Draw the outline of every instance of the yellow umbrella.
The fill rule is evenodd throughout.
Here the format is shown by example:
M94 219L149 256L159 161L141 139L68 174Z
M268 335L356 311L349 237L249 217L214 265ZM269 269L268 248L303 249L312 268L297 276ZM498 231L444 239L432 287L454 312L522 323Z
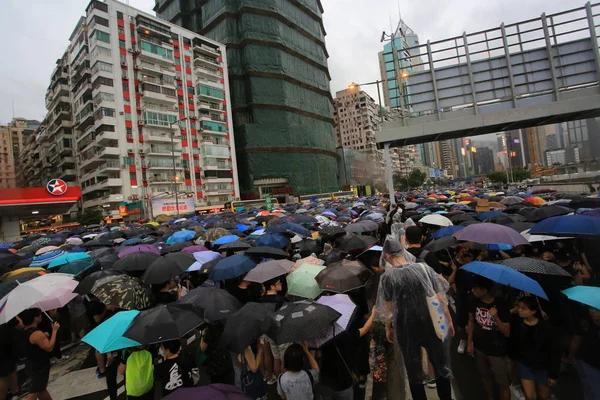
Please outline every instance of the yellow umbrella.
M8 272L4 274L0 277L0 281L2 281L16 277L20 275L21 274L28 272L36 272L34 271L40 272L40 275L45 274L45 269L43 268L31 268L25 267L27 268L22 268L12 271Z
M150 225L155 227L161 225L157 222L153 221L149 222L148 221L147 225Z
M462 201L458 202L458 204L469 204L472 202L470 201Z

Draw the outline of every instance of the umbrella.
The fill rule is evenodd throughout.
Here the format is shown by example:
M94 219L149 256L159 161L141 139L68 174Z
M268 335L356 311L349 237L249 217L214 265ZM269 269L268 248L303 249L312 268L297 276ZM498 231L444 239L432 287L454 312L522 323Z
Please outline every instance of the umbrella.
M57 268L57 272L67 274L75 275L75 277L85 275L95 269L100 271L101 267L101 263L97 260L90 257L70 262L61 266Z
M478 219L482 221L488 220L495 217L501 216L505 216L506 215L502 212L498 211L489 211L487 212L483 212L478 215L477 218Z
M222 245L219 246L218 249L219 252L231 251L235 252L239 251L243 251L248 249L252 247L250 244L242 241L234 241L236 242L232 242Z
M518 232L523 232L523 231L531 229L535 224L527 222L515 222L504 225L515 230Z
M265 246L274 247L282 249L286 247L290 243L290 239L287 235L280 233L272 233L266 234L261 236L256 242L256 246Z
M500 200L500 204L501 203L508 206L521 203L524 200L520 197L516 196L507 196Z
M37 268L23 267L25 268L20 268L6 273L0 276L0 281L5 281L13 279L20 279L27 280L31 277L36 277L39 275L45 274L46 270L43 268Z
M88 249L96 247L112 247L112 242L108 240L99 239L95 239L88 242L82 244L81 247Z
M464 227L459 225L451 225L453 226L448 226L440 229L431 235L431 238L436 239L438 239L447 236L451 236L455 233L463 229L464 229Z
M339 242L338 248L342 251L347 252L351 252L360 251L368 248L375 244L377 240L371 236L359 236L352 233L347 233L347 234L338 238Z
M133 246L142 243L142 239L138 237L133 237L122 242L121 245L122 247L129 246Z
M93 272L82 279L74 290L74 293L77 293L83 295L89 294L96 282L101 280L103 278L109 276L114 276L123 274L119 271L109 270L100 270L102 271Z
M251 257L244 255L234 255L220 260L210 272L211 279L214 281L218 281L236 278L248 272L258 264Z
M356 309L356 305L352 301L348 295L344 294L338 294L331 296L323 296L318 299L317 303L330 307L342 315L337 319L324 338L313 340L310 344L315 347L320 347L347 329L354 315Z
M229 347L233 351L237 353L242 353L246 347L256 342L256 339L265 333L270 337L275 337L275 329L276 325L273 313L276 307L276 303L259 303L249 302L228 317L225 323L225 327L220 339L221 345Z
M342 228L337 226L333 226L329 225L331 226L326 226L319 230L319 234L334 237L339 235L343 235L347 232Z
M191 253L204 252L209 250L205 247L201 245L193 245L195 246L190 246L186 247L181 250L183 252Z
M233 242L237 241L239 238L238 236L234 235L226 235L228 236L223 236L215 240L214 243L216 245L222 245Z
M122 336L146 345L179 339L205 322L203 316L204 310L201 308L192 304L185 304L175 303L173 304L160 305L151 309L140 312L134 319L129 327Z
M492 223L482 223L465 227L464 229L454 234L454 235L458 240L467 241L484 244L505 244L513 246L528 244L527 240L518 232L505 226Z
M207 321L212 322L224 319L241 308L240 302L232 295L223 289L207 287L200 287L190 291L190 292L180 299L180 304L193 304L200 307L204 310L203 316Z
M140 271L144 271L156 260L161 257L154 252L138 251L121 258L112 265L111 269L116 271L127 272Z
M196 233L195 231L189 230L181 230L183 231L178 231L174 233L168 238L167 243L168 245L172 244L184 242L191 240L195 237Z
M246 250L245 254L251 256L266 258L279 259L284 259L288 257L288 253L285 251L278 248L266 246L261 246L257 247L253 247L247 250Z
M123 274L123 275L105 277L97 281L89 292L104 304L114 306L118 308L129 310L134 309L143 309L147 307L151 304L151 295L149 291L139 280Z
M170 253L179 252L185 248L191 246L191 242L180 242L173 244L165 246L166 247L161 248L160 253L161 251L161 255L165 255Z
M212 385L198 387L184 388L180 388L163 398L166 400L185 400L194 399L227 400L252 400L237 387L225 384L210 384Z
M222 258L221 254L216 252L210 251L201 251L203 252L192 253L196 261L185 271L189 272L198 271L207 263L214 260L220 261Z
M100 353L106 353L127 348L140 346L142 344L123 336L123 334L131 324L133 320L141 311L136 310L131 310L127 311L120 311L99 325L82 338L82 341L88 344L94 348Z
M52 250L54 251L49 251L42 254L41 255L37 255L32 258L32 262L29 267L47 267L50 262L59 257L67 253L61 250Z
M39 249L35 252L36 257L37 256L50 252L54 251L59 250L59 247L55 246L46 246Z
M551 205L549 206L545 206L541 207L526 215L527 220L533 222L538 222L551 217L560 216L568 214L574 211L569 208L556 205Z
M141 279L147 284L161 284L167 282L184 273L196 260L193 255L189 253L177 252L161 256L150 264Z
M310 231L301 225L297 223L291 222L284 222L280 224L279 225L285 229L285 230L304 237L310 237L311 235Z
M289 273L294 264L292 261L286 260L271 260L259 264L253 269L245 276L244 280L252 282L263 283L278 277Z
M329 306L323 305L313 301L303 300L292 303L284 303L275 313L274 318L277 323L277 333L275 339L276 344L292 343L315 339L320 339L326 337L332 325L331 324L339 318L341 314Z
M322 290L319 286L315 278L326 267L312 264L305 263L301 265L287 276L288 292L289 295L293 295L305 298L314 299L322 293Z
M538 223L530 230L529 234L543 234L561 236L576 236L583 235L600 236L600 218L580 215L568 215L549 218Z
M122 250L118 253L118 258L123 258L127 256L128 255L133 254L137 252L151 252L157 255L160 255L160 251L154 246L150 244L142 244L134 246L128 247Z
M431 214L421 218L419 222L430 225L433 225L443 227L449 226L453 225L452 221L442 215L438 214Z
M114 254L114 249L112 248L101 247L87 252L87 254L91 257L98 259L110 254Z
M345 260L331 264L324 269L315 277L315 279L320 288L330 292L343 293L365 286L373 274L370 270L365 267L360 261L354 261Z
M44 306L56 303L66 303L72 299L72 293L77 284L72 275L55 273L51 274L45 274L20 284L0 300L0 324L4 324L26 309L36 306L40 308L39 304L47 301Z
M531 197L524 199L524 201L522 202L528 203L533 205L538 206L542 205L546 203L546 201L540 197Z
M357 233L366 232L371 232L375 231L379 229L379 225L373 221L369 220L362 220L352 224L348 225L343 229L347 232Z
M596 309L600 309L600 287L582 286L575 286L562 291L568 298L574 301L587 305Z
M528 257L518 257L499 261L497 262L500 264L508 266L518 271L525 273L563 276L571 278L571 275L564 269L557 264Z
M83 253L67 253L53 259L48 265L48 269L56 268L57 267L81 259L90 258L90 255Z
M530 293L548 300L548 298L544 291L538 282L516 270L500 264L495 264L486 262L474 261L463 266L462 269L487 278L497 283L505 285Z
M600 208L600 198L585 198L583 199L573 200L568 206L574 209L581 208Z
M299 215L293 218L293 222L297 224L305 224L309 225L318 223L318 221L315 217L308 215Z
M77 237L70 237L65 240L65 244L77 246L83 244L83 240Z

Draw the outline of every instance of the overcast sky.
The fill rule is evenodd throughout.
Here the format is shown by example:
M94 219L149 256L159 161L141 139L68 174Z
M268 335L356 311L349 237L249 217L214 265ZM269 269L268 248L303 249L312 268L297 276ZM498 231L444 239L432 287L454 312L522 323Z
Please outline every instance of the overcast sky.
M89 0L0 0L0 35L3 39L4 56L0 69L0 122L5 123L13 117L12 105L14 101L15 115L33 119L42 119L45 112L44 95L57 59L62 55L68 44L68 38ZM359 83L373 81L379 78L379 71L377 54L382 48L380 41L382 31L390 32L390 19L395 26L398 19L398 0L321 0L325 10L324 19L327 34L326 41L329 54L329 67L332 78L331 85L332 92L343 89L352 81ZM548 14L582 6L586 3L582 0L430 0L404 1L399 2L402 18L420 37L420 43L461 35L463 31L472 32L496 27L503 21L507 24L537 17L544 12ZM152 14L153 0L129 0L129 4ZM363 87L376 99L377 93L374 87Z

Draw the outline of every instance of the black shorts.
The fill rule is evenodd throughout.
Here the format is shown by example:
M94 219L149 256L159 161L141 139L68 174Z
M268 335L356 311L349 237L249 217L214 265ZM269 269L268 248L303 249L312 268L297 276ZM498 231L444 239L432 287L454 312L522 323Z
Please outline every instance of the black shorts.
M45 391L47 387L49 379L50 368L49 366L42 369L34 370L26 369L26 375L30 378L30 382L28 392L31 393L39 393Z
M0 378L2 378L6 377L10 375L16 371L16 362L12 360L2 360L0 363Z

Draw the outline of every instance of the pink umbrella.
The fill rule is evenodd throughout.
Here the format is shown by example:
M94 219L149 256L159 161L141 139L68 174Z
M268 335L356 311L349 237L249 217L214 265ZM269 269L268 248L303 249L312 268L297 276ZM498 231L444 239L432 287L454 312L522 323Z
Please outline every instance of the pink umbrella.
M151 252L160 255L160 251L154 246L149 244L141 244L134 246L128 247L118 253L118 258L121 259L130 254L136 253L139 252Z
M190 246L185 248L181 250L182 252L191 253L202 252L209 251L207 248L201 245L197 245L193 246Z
M42 300L35 305L43 311L46 311L54 309L63 307L72 300L79 294L73 293L74 289L78 286L79 282L74 280L73 280L64 284Z

